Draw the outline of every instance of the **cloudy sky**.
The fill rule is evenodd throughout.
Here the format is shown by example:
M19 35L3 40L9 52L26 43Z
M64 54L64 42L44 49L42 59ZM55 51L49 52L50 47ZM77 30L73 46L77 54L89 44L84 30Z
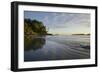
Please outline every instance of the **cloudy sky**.
M33 20L35 19L39 21L42 21L49 33L56 34L61 34L65 35L70 34L85 34L90 33L90 14L84 13L63 13L59 12L61 13L57 12L43 12L29 11L24 11L24 18L29 18Z

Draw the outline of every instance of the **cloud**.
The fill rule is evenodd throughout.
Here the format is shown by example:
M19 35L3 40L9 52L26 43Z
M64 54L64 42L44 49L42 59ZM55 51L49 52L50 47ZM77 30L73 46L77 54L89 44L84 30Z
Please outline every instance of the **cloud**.
M67 22L65 23L69 26L80 26L89 27L90 25L90 14L76 14L76 16L73 16L73 18Z
M63 28L72 27L75 26L73 27L77 26L75 27L81 26L86 27L90 27L90 14L86 14L80 13L81 14L77 13L51 13L51 15L50 13L48 17L47 15L44 19L46 20L44 21L48 23L48 25L46 26L53 28ZM50 20L50 18L51 18L51 19Z
M78 14L74 13L63 13L61 14L57 13L59 14L54 14L52 19L54 23L53 24L51 27L50 25L51 29L50 27L50 32L57 33L59 31L66 33L75 33L73 32L78 33L80 32L81 34L82 32L85 33L87 32L88 34L90 31L90 14L85 14L81 13L83 14L79 13L81 14L77 13Z

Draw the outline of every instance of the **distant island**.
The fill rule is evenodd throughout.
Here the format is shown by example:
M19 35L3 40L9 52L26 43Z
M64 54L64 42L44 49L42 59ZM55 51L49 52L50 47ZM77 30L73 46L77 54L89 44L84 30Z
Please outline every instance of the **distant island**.
M91 35L89 34L71 34L74 35Z

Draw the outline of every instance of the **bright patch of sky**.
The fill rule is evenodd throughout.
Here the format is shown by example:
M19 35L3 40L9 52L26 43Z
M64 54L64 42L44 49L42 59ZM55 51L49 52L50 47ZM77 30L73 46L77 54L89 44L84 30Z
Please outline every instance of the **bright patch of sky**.
M28 18L32 20L35 20L33 19L43 22L44 26L46 26L46 28L48 31L48 33L55 34L61 34L65 35L70 34L86 34L90 33L90 14L86 13L69 13L65 12L67 13L59 12L44 12L30 11L24 11L24 18Z

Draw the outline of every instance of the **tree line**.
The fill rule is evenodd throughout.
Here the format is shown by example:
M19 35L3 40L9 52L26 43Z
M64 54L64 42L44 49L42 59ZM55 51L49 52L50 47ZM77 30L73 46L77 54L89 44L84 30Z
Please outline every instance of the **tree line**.
M44 26L43 22L37 20L25 19L24 20L24 34L27 35L46 35L47 33L46 26Z

